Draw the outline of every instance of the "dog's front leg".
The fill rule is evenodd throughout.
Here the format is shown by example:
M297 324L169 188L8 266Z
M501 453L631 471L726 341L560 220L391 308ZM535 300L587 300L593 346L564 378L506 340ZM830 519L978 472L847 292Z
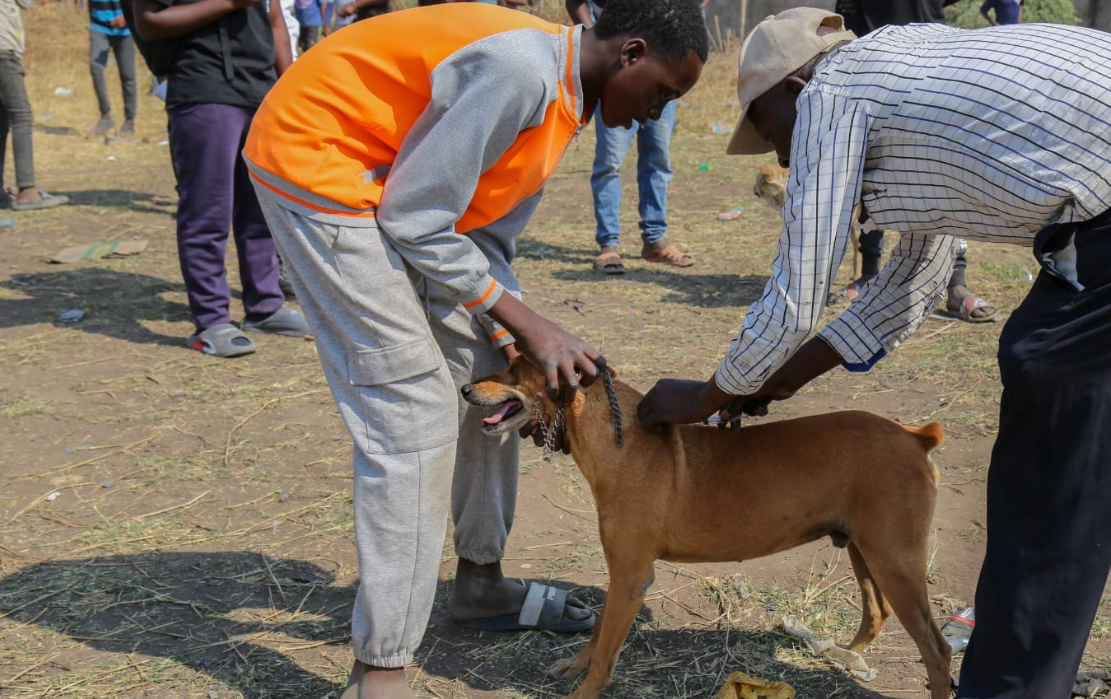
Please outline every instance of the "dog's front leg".
M611 582L602 614L590 643L570 664L578 666L581 658L585 657L581 667L590 666L584 683L567 699L595 699L612 680L615 664L622 645L642 604L647 587L651 584L653 577L652 560L632 565L615 561L608 561L611 574Z

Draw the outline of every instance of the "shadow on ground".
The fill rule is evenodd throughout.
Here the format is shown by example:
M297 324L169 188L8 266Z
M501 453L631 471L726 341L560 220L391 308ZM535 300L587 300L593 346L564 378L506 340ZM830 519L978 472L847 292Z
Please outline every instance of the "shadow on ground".
M208 553L178 552L120 555L37 563L0 578L0 618L50 630L98 651L119 655L120 661L146 656L172 660L241 693L247 699L285 699L338 696L341 684L308 670L295 654L310 648L345 646L349 641L349 617L356 586L337 586L332 573L309 561L273 558L246 550ZM880 698L839 673L823 669L807 670L774 659L777 648L795 643L781 634L724 628L661 630L648 608L642 608L607 697L712 697L724 676L736 669L794 684L801 697ZM460 629L447 618L446 605L451 583L439 581L435 612L418 658L423 682L458 681L479 690L512 692L512 696L569 694L577 683L549 679L544 672L554 660L576 653L588 640L588 635L557 636L543 633L481 634ZM605 597L599 587L576 588L573 593L597 607ZM423 692L422 678L417 678L415 690Z
M85 310L85 316L81 321L62 325L75 331L92 333L143 344L183 345L183 338L164 335L149 330L140 321L192 322L187 304L164 300L163 293L184 292L184 285L148 275L100 268L84 267L50 272L16 275L0 286L22 294L24 298L0 299L0 329L56 321L58 314L71 309Z

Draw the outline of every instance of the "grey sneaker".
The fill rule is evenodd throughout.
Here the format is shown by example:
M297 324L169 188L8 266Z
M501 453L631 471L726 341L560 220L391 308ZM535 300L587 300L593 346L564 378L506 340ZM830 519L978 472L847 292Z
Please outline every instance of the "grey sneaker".
M278 283L280 289L287 300L296 300L296 295L290 279L284 267L282 267L279 273Z
M283 306L276 311L268 315L253 316L249 315L242 323L243 332L253 332L273 334L296 337L310 336L312 332L301 312L287 306Z
M94 133L97 135L104 135L111 131L115 124L110 115L103 115L94 128Z
M120 136L133 136L135 133L134 121L130 120L126 120L118 132Z

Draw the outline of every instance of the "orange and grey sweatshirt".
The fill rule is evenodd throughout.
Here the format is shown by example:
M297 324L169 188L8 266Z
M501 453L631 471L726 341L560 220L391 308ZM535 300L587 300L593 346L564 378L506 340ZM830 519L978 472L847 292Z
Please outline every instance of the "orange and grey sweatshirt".
M343 226L377 226L391 241L405 261L428 278L451 289L467 309L476 315L491 308L505 289L491 276L489 261L465 234L508 217L520 204L539 192L584 122L579 66L580 27L562 27L507 8L477 3L452 3L392 13L344 28L307 52L281 77L256 114L243 152L254 180L282 198L284 205L313 219Z

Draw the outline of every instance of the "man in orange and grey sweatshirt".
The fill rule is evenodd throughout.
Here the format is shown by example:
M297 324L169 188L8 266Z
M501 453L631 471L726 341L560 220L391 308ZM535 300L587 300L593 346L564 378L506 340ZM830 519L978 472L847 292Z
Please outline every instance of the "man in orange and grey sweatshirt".
M519 352L543 369L552 392L594 380L605 361L588 344L526 308L510 265L516 237L533 214L541 189L597 102L606 124L627 126L653 118L696 83L707 55L707 35L696 3L686 0L611 0L603 20L589 30L559 26L497 6L464 3L415 8L358 23L322 41L289 69L260 107L244 150L263 208L317 342L324 371L355 444L354 509L361 578L351 627L356 661L346 698L412 697L400 668L411 662L430 616L450 501L459 560L450 613L461 625L479 629L544 628L569 632L591 627L595 613L562 591L535 583L530 589L504 579L500 566L516 500L518 435L496 441L479 430L481 416L458 399L460 385L501 368Z

